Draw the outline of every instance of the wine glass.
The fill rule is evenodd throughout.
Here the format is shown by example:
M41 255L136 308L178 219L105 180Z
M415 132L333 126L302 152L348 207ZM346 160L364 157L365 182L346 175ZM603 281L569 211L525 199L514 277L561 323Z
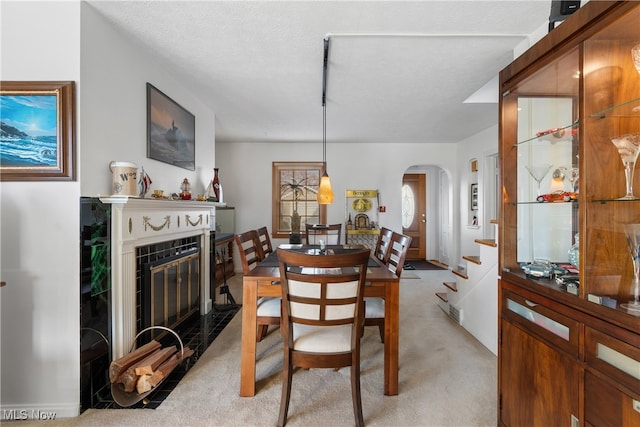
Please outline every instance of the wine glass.
M562 171L563 175L563 180L565 176L569 179L571 186L570 191L578 193L577 192L577 183L579 176L579 169L576 167L572 167L570 168L563 166L559 168Z
M578 189L577 188L577 182L579 178L579 171L578 167L572 167L569 172L569 179L571 183L571 185L572 191L577 193Z
M618 150L620 157L625 168L626 188L626 195L616 200L633 200L638 198L633 195L633 179L635 163L640 152L640 133L633 133L610 138L612 142Z
M631 53L634 65L639 74L640 72L640 44L637 44L631 49Z
M533 165L527 165L525 166L528 171L532 177L537 183L537 196L541 196L541 187L540 189L541 182L547 174L552 168L552 164L537 164Z
M640 224L625 224L625 231L628 244L628 248L632 259L634 277L632 285L633 301L629 301L628 303L621 304L621 308L640 314Z

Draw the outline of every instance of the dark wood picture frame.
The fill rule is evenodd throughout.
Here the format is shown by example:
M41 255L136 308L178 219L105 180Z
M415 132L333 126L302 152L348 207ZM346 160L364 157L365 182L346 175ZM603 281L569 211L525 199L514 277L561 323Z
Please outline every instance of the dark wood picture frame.
M479 184L475 183L470 185L470 208L473 212L478 210L478 185Z
M195 170L195 116L181 106L150 83L147 83L147 157L156 160L193 171Z
M0 86L0 118L1 122L0 135L0 181L75 181L75 83L71 81L1 81Z

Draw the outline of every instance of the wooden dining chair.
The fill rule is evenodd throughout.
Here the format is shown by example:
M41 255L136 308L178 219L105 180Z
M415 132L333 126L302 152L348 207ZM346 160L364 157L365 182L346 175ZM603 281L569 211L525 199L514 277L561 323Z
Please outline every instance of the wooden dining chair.
M400 278L404 264L411 241L411 237L398 233L392 232L384 259L384 263L389 270L395 273L398 278ZM378 297L368 297L364 299L366 308L365 315L365 326L378 326L381 340L384 344L385 314L385 302L384 298Z
M388 253L387 249L392 236L393 232L392 230L381 226L380 231L374 251L374 256L384 263L386 263L386 257Z
M251 230L234 236L238 247L244 275L248 274L265 258L262 248L257 230ZM257 323L256 340L261 341L267 334L269 325L280 325L281 305L281 297L261 297L257 302Z
M283 305L282 304L283 319L282 328L284 340L284 359L283 382L278 424L282 427L286 424L290 399L293 373L294 367L309 368L338 368L350 366L352 400L356 425L364 426L361 397L360 380L360 339L362 334L364 317L363 297L367 266L370 250L366 249L344 254L332 255L316 255L277 249L279 263Z
M273 249L267 227L266 226L256 229L258 236L259 240L264 256L265 257L272 253Z
M318 245L320 240L324 240L327 245L339 245L341 241L341 237L342 223L336 224L305 224L306 236L306 245Z

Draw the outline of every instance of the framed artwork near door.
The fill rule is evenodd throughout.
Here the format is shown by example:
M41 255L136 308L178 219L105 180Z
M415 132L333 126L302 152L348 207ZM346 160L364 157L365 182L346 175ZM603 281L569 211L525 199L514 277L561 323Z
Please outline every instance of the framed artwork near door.
M0 177L2 181L30 181L75 180L75 97L73 81L1 81L0 86L0 109L1 113L0 136Z

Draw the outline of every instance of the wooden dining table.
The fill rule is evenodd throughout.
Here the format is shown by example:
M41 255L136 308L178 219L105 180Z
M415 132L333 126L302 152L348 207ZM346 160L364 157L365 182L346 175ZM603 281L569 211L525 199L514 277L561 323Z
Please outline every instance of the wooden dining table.
M248 274L244 275L243 280L241 358L240 396L249 397L256 395L256 358L257 302L260 297L270 296L281 297L281 288L278 282L280 275L275 252L259 264ZM399 331L399 278L377 259L372 256L369 261L364 297L381 297L385 299L384 365L384 395L398 395ZM337 252L348 247L339 246L334 248Z

